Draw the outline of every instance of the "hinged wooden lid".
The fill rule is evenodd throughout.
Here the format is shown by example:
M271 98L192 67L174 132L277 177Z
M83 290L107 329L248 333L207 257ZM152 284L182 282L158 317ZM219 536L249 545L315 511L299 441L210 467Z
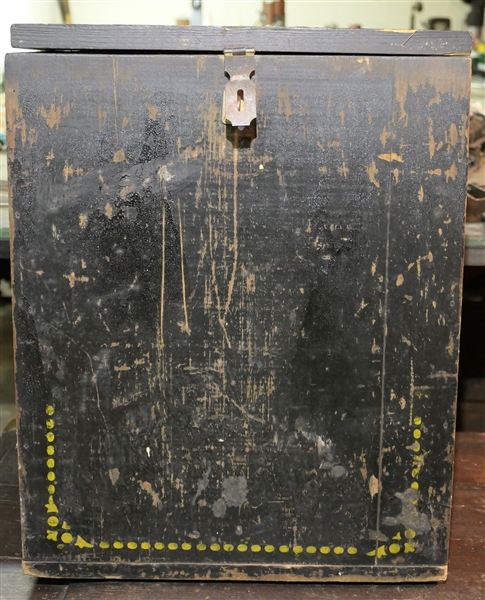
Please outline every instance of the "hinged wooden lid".
M306 28L240 27L227 27L135 25L59 25L21 24L11 27L11 43L14 48L33 49L52 51L149 52L221 53L228 48L254 48L258 54L270 53L285 54L320 54L441 56L448 55L466 55L471 52L472 40L469 32L457 31L340 29Z

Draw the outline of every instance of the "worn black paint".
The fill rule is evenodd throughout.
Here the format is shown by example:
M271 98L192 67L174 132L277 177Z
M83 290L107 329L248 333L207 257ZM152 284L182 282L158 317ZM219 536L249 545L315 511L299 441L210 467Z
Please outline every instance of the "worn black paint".
M470 53L472 45L471 35L467 32L457 31L420 30L414 31L354 29L329 29L306 27L299 28L221 27L191 26L187 27L148 25L65 25L21 24L11 26L12 47L45 50L126 51L179 52L221 52L228 49L253 48L259 53L316 54L343 54L432 56L466 54Z
M222 56L10 55L7 66L12 197L17 379L25 561L36 571L55 576L191 577L204 575L214 565L213 577L257 576L289 572L289 578L380 577L437 579L443 577L449 519L462 249L469 61L464 58L257 57L258 136L239 145L221 121L221 100L225 81ZM47 526L48 470L54 471L58 526ZM46 467L46 433L54 432L55 468ZM54 429L46 430L46 406L54 406ZM424 78L422 73L443 70L446 79ZM421 453L412 448L416 428L420 433ZM413 454L424 458L413 476ZM94 547L76 547L77 535ZM57 532L57 540L46 539L46 531ZM73 540L60 543L67 531Z

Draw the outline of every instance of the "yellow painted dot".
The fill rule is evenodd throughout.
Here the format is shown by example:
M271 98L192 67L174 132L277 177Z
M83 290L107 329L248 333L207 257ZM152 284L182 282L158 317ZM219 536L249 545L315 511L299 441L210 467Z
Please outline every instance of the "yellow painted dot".
M191 550L192 546L190 543L182 543L181 548L186 551Z
M415 429L413 432L413 435L415 439L417 439L421 438L421 431L419 429Z
M46 422L46 427L49 429L53 429L55 424L53 419L47 419Z
M256 545L251 545L251 551L256 552L256 553L260 552L262 548L261 547L260 545L254 544Z
M50 484L47 489L49 495L53 495L55 493L56 489L54 485Z
M308 546L306 549L306 551L307 553L312 554L316 553L317 549L316 547L312 546Z
M420 452L421 448L420 444L416 442L415 441L414 447L414 451L416 452Z
M422 420L421 417L417 416L413 419L414 425L418 426L422 424Z
M344 548L339 546L334 548L334 553L339 555L344 553Z
M154 545L154 548L157 550L163 550L164 548L164 544L160 542L156 542Z
M64 521L61 527L66 530L70 530L72 528Z
M150 543L146 542L142 542L144 543L141 543L141 548L144 550L149 550L150 548Z
M416 537L416 531L412 529L408 529L406 530L405 531L405 537L407 538L411 538L411 539Z
M220 549L220 545L216 543L212 543L214 544L211 544L210 549L213 551L219 551Z
M54 468L55 464L55 460L51 458L49 458L46 462L47 467L51 469Z
M413 478L416 478L418 475L420 471L420 469L418 468L416 468L412 470L412 474L411 472Z
M58 532L56 531L47 530L46 537L47 540L57 541L58 539Z
M178 548L178 543L169 543L167 546L168 549L172 551L177 550Z
M415 551L415 546L412 544L406 542L404 545L404 552L407 553L411 553Z
M122 549L124 545L123 544L122 542L117 541L113 543L113 547L116 549Z
M64 544L58 544L57 547L58 549L62 549L64 546Z
M127 548L131 550L133 550L137 548L137 543L135 542L128 542L127 544Z
M62 534L61 539L65 544L68 544L72 542L73 541L73 537L71 533L70 533L67 532Z
M353 555L357 554L358 551L356 547L349 547L347 550L347 552L348 554Z
M48 525L52 527L56 527L57 526L59 522L58 518L54 516L50 516L47 520Z
M290 549L287 545L282 545L279 547L279 551L282 553L288 553Z
M297 555L303 552L303 547L301 546L296 546L294 547L293 548L293 552Z
M46 449L47 454L51 456L55 454L54 446L50 445L48 445Z
M223 547L224 551L231 552L234 550L234 546L231 544L224 544Z
M49 431L46 435L46 438L48 442L53 442L55 438L55 436L53 432Z
M51 471L50 470L47 474L47 479L50 481L55 481L55 473Z
M401 540L402 538L401 539L401 534L399 531L397 535L396 533L395 537L394 535L392 539L397 540Z
M198 551L205 551L207 549L206 545L202 543L198 543L196 547Z
M417 481L413 481L411 484L411 488L415 490L418 490L419 489L419 485Z
M111 545L107 542L103 541L99 543L100 548L105 549L109 548L110 546Z
M330 547L326 546L322 546L320 549L320 552L323 554L329 554L331 551Z
M50 405L46 407L46 411L45 411L48 416L52 416L54 413L54 407L51 405Z
M274 552L275 548L273 545L266 545L264 548L265 552L270 553Z
M392 544L389 546L389 550L392 554L396 554L400 552L400 545L398 544Z
M248 550L248 546L244 544L240 544L237 546L237 550L240 552L246 552Z

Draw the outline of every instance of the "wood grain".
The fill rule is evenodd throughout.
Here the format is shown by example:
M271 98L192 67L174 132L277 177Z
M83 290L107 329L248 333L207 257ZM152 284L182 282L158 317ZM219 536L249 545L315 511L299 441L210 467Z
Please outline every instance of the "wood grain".
M221 27L189 27L138 25L52 25L23 24L11 26L11 43L14 48L54 50L132 51L177 52L219 52L232 48L253 48L259 53L397 55L444 55L469 54L471 50L471 35L467 32L449 31L398 31L354 29L292 28Z

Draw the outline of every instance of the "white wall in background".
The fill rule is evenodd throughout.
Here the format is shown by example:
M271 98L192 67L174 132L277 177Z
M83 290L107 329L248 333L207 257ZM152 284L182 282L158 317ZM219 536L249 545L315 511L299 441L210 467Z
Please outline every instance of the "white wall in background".
M10 43L10 26L15 23L61 23L61 13L57 1L47 0L0 0L1 4L0 19L0 59L1 63L0 70L3 74L4 66L4 58L5 54L12 51Z
M175 25L177 19L190 19L192 8L191 0L140 0L136 1L130 0L69 0L71 16L73 23L104 24L144 24Z
M202 0L203 4L202 23L205 25L224 26L252 26L260 23L263 6L262 0Z
M352 24L359 24L363 27L370 28L382 28L409 29L410 25L411 6L415 4L414 0L313 0L286 0L286 26L323 26L336 25L340 27L347 27ZM465 18L471 8L461 0L423 0L423 12L416 13L415 28L423 28L422 22L434 17L446 17L451 19L453 29L466 29Z

